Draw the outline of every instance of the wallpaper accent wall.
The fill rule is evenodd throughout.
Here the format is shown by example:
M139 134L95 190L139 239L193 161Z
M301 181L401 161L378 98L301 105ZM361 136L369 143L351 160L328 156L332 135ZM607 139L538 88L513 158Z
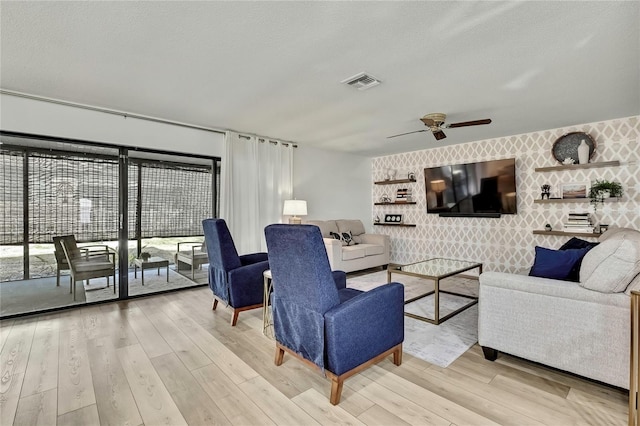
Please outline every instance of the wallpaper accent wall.
M384 214L404 214L404 223L415 223L416 227L396 227L374 226L374 232L391 235L391 262L408 263L435 257L444 257L483 262L485 271L515 272L531 266L534 259L534 247L538 245L556 249L570 237L562 236L533 235L532 230L542 230L547 222L556 230L562 230L562 225L570 212L590 212L595 223L606 223L613 227L626 227L640 229L640 116L630 117L449 146L375 158L372 161L372 218L379 217L384 220ZM458 164L516 157L517 215L504 215L500 218L445 218L426 213L426 199L424 177L424 168L452 164ZM575 182L590 182L601 178L620 181L624 189L624 197L618 202L609 202L594 211L588 200L583 203L535 204L534 200L540 198L540 186L548 182L556 192L562 183ZM535 172L534 168L559 165L550 152L554 141L564 134L577 131L586 132L596 141L596 149L591 162L620 160L621 165L616 167L540 172ZM416 205L394 205L374 206L384 194L395 200L396 190L403 187L411 188ZM405 178L409 172L415 172L417 182L408 184L376 185L373 182L384 180L388 167L397 171L396 179ZM426 134L425 144L431 142L430 135Z

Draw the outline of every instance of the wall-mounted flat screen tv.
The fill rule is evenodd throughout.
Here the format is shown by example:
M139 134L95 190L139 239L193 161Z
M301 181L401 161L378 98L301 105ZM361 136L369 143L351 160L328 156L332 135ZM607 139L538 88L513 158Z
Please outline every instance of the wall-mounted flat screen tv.
M515 173L515 158L435 167L424 169L427 213L438 213L444 216L459 216L498 217L502 214L517 214L516 180Z

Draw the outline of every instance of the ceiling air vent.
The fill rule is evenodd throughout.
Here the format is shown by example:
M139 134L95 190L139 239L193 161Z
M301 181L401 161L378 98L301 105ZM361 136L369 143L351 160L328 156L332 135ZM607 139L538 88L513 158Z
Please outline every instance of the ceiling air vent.
M371 75L362 72L357 74L342 81L341 82L362 91L378 85L382 82Z

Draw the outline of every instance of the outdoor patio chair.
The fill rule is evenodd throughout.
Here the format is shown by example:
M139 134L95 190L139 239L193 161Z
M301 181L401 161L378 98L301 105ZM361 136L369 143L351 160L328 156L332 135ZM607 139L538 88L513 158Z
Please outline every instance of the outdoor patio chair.
M76 247L71 249L72 251L86 260L90 258L94 259L99 258L110 260L115 263L115 252L107 245L102 244L98 245L87 245L78 247L75 241L75 238L72 234L67 237L73 237L73 242L69 244ZM64 253L61 243L61 239L68 236L58 236L53 237L54 249L54 254L56 262L56 286L60 286L60 272L63 271L69 270L69 266ZM70 275L70 293L72 282Z
M209 263L206 246L205 242L197 242L181 242L177 243L177 250L174 257L175 257L176 268L179 270L184 268L184 265L189 265L191 268L191 279L195 281L195 269L201 268L201 265ZM181 250L181 246L189 246L187 250Z
M115 253L108 248L108 246L102 245L86 246L79 248L73 235L57 237L57 246L60 246L65 257L66 264L70 272L71 277L70 284L70 293L73 293L73 300L76 301L76 282L96 278L100 278L105 277L107 281L107 287L109 287L109 277L113 275L113 290L115 295L116 280L115 277ZM97 247L101 248L97 250L90 250Z
M334 280L320 229L314 225L293 225L276 224L265 227L265 233L274 288L272 296L272 303L276 344L275 365L282 365L285 351L309 365L315 365L332 381L330 401L334 406L339 403L344 380L392 354L394 365L401 365L404 334L404 286L397 282L385 284L366 292L348 288L339 289Z

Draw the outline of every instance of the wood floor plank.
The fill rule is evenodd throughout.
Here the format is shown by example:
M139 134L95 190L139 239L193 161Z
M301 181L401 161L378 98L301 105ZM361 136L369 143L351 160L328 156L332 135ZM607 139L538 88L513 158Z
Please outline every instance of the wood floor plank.
M274 423L281 425L318 425L320 424L288 398L278 391L275 387L271 385L262 377L256 377L238 385L239 387Z
M100 420L97 408L95 404L93 404L62 415L59 415L57 421L57 426L96 426L100 425Z
M191 337L192 341L217 365L224 370L225 374L229 376L234 383L238 384L255 377L258 375L256 371L219 341L200 325L190 318L184 318L175 323L182 332Z
M602 413L597 415L603 418L604 423L616 424L618 421L622 425L628 418L628 401L613 402L609 399L588 393L581 390L572 388L567 396L567 400L580 405L575 406L576 411L582 410L589 411L593 413Z
M212 363L212 361L187 334L183 333L173 321L166 315L162 311L148 312L143 309L149 320L160 334L189 370L193 370Z
M146 354L141 345L133 345L116 349L117 356L121 364L144 423L150 425L160 424L183 425L187 424L185 420Z
M578 376L548 367L506 354L500 353L495 363L506 365L535 375L539 377L554 381L591 394L614 401L627 400L628 396L628 392L623 390L584 379Z
M56 424L57 418L57 388L53 388L42 392L29 395L20 399L18 405L14 424L19 425L37 425L46 426Z
M0 384L1 385L0 392L0 425L8 425L13 424L20 397L20 394L24 373L18 373L12 376L2 376Z
M0 320L0 352L1 352L4 346L4 344L8 336L15 321L13 320Z
M404 421L412 425L438 425L449 426L451 422L431 411L431 407L427 404L423 406L414 403L400 395L390 391L382 385L375 382L358 391L365 397Z
M350 414L339 405L331 405L328 401L327 396L320 393L314 389L310 389L293 398L292 400L319 423L323 425L348 425L359 426L364 424L358 418Z
M36 321L32 320L17 321L11 326L0 354L0 424L12 424L17 409L19 398L29 357L36 326Z
M557 424L569 425L576 424L574 419L562 412L542 405L532 399L529 395L523 396L516 393L516 389L505 390L492 384L488 384L472 380L467 376L452 370L446 369L438 369L433 367L424 371L426 375L432 375L438 379L445 380L471 392L485 399L496 403L515 411L520 423L529 423L534 419L543 423L552 425Z
M173 352L171 348L139 307L130 307L125 314L129 325L133 330L141 346L149 358L167 354Z
M151 361L159 375L188 424L193 425L231 425L229 421L217 405L204 390L188 369L177 356L176 354L172 353L153 358Z
M229 421L233 424L274 424L260 408L245 395L242 391L224 371L215 364L212 364L191 372L195 378L212 400L214 400Z
M399 426L408 426L409 424L378 405L374 405L368 409L364 412L358 416L358 420L369 426L386 426L390 425Z
M493 426L499 424L472 411L412 382L384 370L377 366L373 366L364 373L378 384L418 405L422 404L428 407L429 411L434 413L450 422L458 424L489 425Z
M139 425L143 423L123 369L119 361L115 347L110 335L89 340L87 345L98 413L102 425Z
M87 342L81 329L60 330L59 346L58 375L58 416L96 403L91 373L91 369L87 349Z
M46 391L57 387L58 383L58 363L59 341L59 325L58 321L53 319L45 321L38 321L35 331L33 341L21 391L21 398Z
M538 405L540 412L544 411L548 411L565 424L580 424L595 425L608 424L611 419L605 411L596 406L586 407L580 404L566 399L540 390L525 383L522 383L509 377L499 375L494 378L491 384L494 389L500 388L514 395L522 397L527 397Z
M399 376L443 397L480 415L503 425L521 426L525 425L540 426L544 424L532 418L524 416L517 411L496 401L488 399L480 393L473 393L468 389L474 385L474 381L459 373L433 366L418 373L411 369L396 368L393 373ZM457 376L458 381L450 380L449 375Z

